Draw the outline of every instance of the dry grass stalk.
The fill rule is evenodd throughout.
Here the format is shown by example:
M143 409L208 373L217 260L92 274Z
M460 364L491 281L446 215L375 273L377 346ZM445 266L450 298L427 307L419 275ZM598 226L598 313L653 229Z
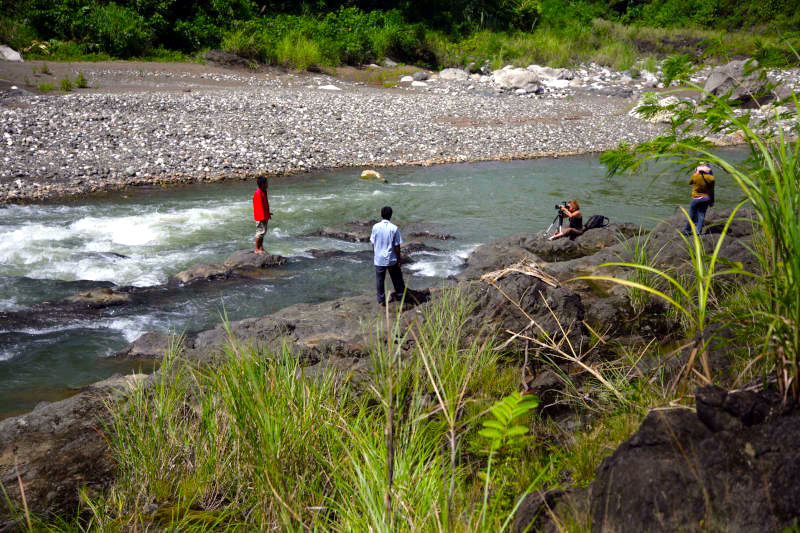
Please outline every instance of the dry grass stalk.
M481 276L480 280L493 285L497 281L509 273L519 273L539 279L553 287L559 287L559 281L552 276L546 273L534 262L527 258L524 258L519 261L503 269L487 273Z

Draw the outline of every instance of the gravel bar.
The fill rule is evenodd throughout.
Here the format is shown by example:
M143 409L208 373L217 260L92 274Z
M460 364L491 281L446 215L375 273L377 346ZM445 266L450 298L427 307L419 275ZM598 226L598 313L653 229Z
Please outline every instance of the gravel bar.
M616 96L581 87L539 94L504 93L478 81L437 79L393 88L380 88L321 75L278 76L232 70L227 74L157 72L112 68L89 73L96 89L39 95L6 86L6 96L0 99L0 203L38 202L94 192L118 190L133 186L244 179L259 175L287 175L314 170L341 167L377 167L529 158L606 150L622 140L634 143L653 138L663 127L628 116L639 94L629 89Z

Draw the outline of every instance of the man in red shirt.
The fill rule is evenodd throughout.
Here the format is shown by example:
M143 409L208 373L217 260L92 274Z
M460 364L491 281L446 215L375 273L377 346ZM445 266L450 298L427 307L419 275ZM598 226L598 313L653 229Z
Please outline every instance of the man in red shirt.
M264 253L263 244L263 240L267 230L268 221L271 219L272 214L270 210L267 192L268 188L268 179L262 176L257 179L258 188L253 195L253 200L254 220L258 222L256 233L256 240L254 253L260 254Z

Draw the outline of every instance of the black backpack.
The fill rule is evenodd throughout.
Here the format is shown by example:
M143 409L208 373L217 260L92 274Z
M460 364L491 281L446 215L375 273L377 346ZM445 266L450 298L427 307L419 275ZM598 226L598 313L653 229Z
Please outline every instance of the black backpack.
M608 226L610 220L606 217L601 215L594 215L589 218L584 226L584 230L587 230L597 228L602 228Z

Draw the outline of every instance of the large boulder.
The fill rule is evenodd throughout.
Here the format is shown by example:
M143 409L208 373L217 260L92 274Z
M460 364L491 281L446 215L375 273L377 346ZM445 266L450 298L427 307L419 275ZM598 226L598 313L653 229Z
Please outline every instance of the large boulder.
M19 53L8 46L4 45L0 45L0 60L7 61L19 62L23 62L23 58Z
M611 223L607 227L588 230L578 237L571 240L567 238L550 241L542 236L534 233L523 233L507 236L478 247L467 259L464 271L457 276L461 279L474 279L489 271L498 269L525 258L538 262L542 261L557 262L593 255L602 250L618 247L619 243L640 231L632 223Z
M30 513L39 516L73 516L78 506L80 489L88 489L90 496L107 487L113 477L114 465L109 452L106 432L109 419L108 400L114 396L125 392L145 377L136 375L106 380L75 396L58 402L41 404L30 413L0 421L0 482L14 508L20 510L23 504L19 486L20 479L24 490L24 497ZM0 498L0 531L14 530L13 510L9 508L6 498Z
M445 68L438 74L438 78L442 80L469 81L469 72L463 69L451 68Z
M562 330L568 332L567 338L578 353L588 340L584 335L583 321L584 311L580 295L576 292L563 286L553 286L546 281L538 277L519 272L509 272L492 283L479 280L467 282L463 290L467 298L474 306L467 324L462 331L462 335L469 337L497 334L500 339L507 339L511 332L518 333L525 332L528 337L541 338L544 332L555 342L563 340ZM564 351L569 354L571 348L564 346Z
M800 450L796 445L800 435L800 414L782 414L779 396L746 392L729 393L715 387L707 387L697 392L697 412L687 409L656 410L648 414L638 431L603 462L591 487L591 518L593 529L618 533L652 531L780 531L792 525L800 508Z
M492 74L492 81L498 88L511 90L520 89L534 89L538 88L540 81L538 74L527 69L515 68L510 69L503 69L496 71Z
M715 68L711 72L704 85L704 90L712 95L721 96L731 91L732 100L740 102L746 107L755 107L775 99L774 93L770 92L764 95L764 90L768 82L766 79L761 79L758 72L749 71L759 65L757 61L736 60Z

